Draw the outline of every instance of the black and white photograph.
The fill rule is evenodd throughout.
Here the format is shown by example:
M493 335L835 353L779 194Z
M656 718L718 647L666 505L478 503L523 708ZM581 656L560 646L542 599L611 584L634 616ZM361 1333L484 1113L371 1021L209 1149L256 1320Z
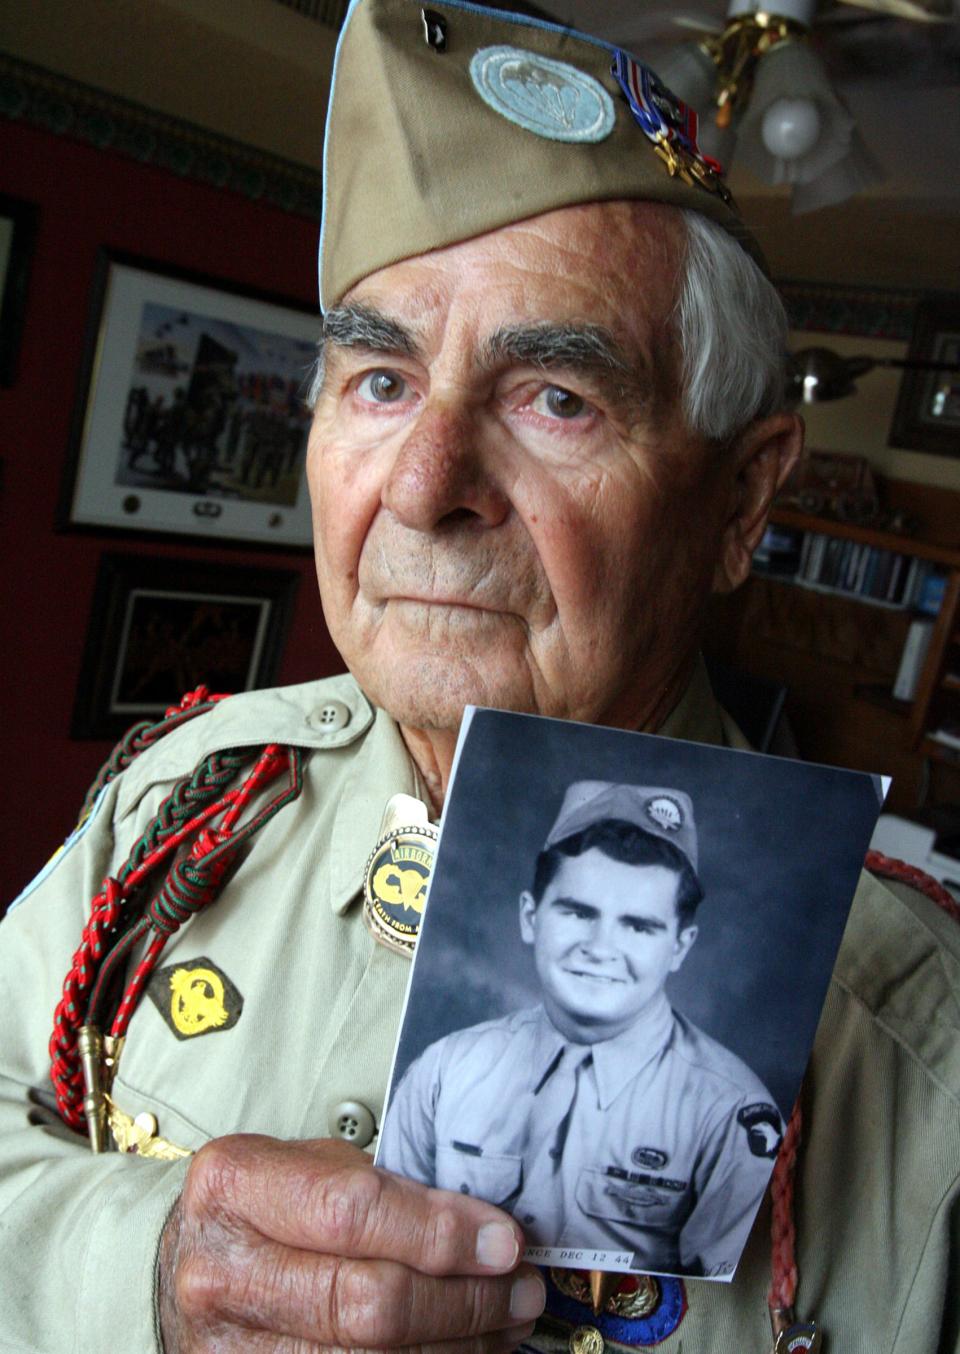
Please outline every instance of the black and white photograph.
M376 1163L429 1185L476 1195L509 1210L525 1229L529 1259L549 1265L731 1280L770 1176L807 1061L847 914L885 789L880 777L748 753L497 711L475 710L465 717L392 1075Z
M70 524L114 526L304 546L310 538L305 467L309 414L303 397L314 354L318 322L311 313L111 259L104 259L103 294L92 322L92 367L82 393L82 410L77 419L75 476L67 515Z

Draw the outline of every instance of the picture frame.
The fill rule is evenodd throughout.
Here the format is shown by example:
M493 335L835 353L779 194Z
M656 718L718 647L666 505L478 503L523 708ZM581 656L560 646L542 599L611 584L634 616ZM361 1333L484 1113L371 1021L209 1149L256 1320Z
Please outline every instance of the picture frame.
M300 574L297 570L254 568L162 557L106 552L100 559L71 728L72 738L118 738L136 721L158 719L188 691L203 683L213 692L235 693L275 683Z
M0 193L0 386L9 387L14 382L22 332L25 318L29 272L37 230L38 210L35 204Z
M907 370L903 374L888 441L893 446L951 456L960 456L960 372ZM915 321L907 355L907 361L960 363L960 294L948 296L925 297L917 306Z
M310 418L304 399L319 332L319 313L308 304L104 249L99 254L58 520L59 527L156 533L226 543L308 549L312 538L304 461Z

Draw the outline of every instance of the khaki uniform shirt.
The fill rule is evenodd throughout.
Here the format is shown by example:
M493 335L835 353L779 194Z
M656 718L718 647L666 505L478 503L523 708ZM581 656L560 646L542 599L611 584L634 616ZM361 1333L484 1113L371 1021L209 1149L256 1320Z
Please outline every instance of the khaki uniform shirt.
M540 1005L457 1031L432 1044L407 1070L390 1103L377 1157L380 1165L427 1184L468 1193L501 1205L521 1222L529 1244L635 1253L634 1267L664 1274L731 1275L766 1186L781 1138L782 1121L763 1083L741 1060L672 1009L662 994L654 1008L616 1037L589 1045L569 1045ZM762 1112L769 1131L769 1143L752 1125ZM568 1070L554 1101L550 1097L565 1060Z
M145 1354L156 1349L154 1290L158 1238L187 1166L113 1154L94 1158L81 1138L62 1128L31 1125L30 1087L49 1087L48 1041L55 1007L93 897L116 870L170 788L212 750L277 741L309 748L302 795L266 824L214 907L190 921L169 943L162 964L202 959L216 965L244 1000L239 1020L193 1037L178 1037L152 1000L143 999L131 1022L113 1095L127 1113L153 1112L163 1137L195 1149L211 1136L243 1130L289 1137L324 1136L338 1129L344 1103L358 1101L379 1117L410 965L372 940L360 916L359 885L389 795L423 790L393 721L370 707L349 676L329 681L235 697L164 738L106 789L91 823L0 927L0 1349L35 1354ZM805 1086L806 1119L797 1197L799 1310L821 1319L833 1354L945 1354L960 1350L960 1112L960 927L923 898L864 877L835 971ZM769 1218L763 1206L732 1285L686 1281L688 1311L661 1354L765 1354L771 1344L765 1299L770 1275ZM714 703L702 670L660 732L703 742L736 742L738 736ZM349 722L335 729L326 714L333 699L349 708Z

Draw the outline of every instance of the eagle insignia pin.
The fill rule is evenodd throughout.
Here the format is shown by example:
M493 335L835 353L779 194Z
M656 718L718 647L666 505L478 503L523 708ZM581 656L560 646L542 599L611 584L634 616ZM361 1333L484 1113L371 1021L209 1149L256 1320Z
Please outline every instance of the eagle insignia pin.
M210 958L199 957L164 967L154 974L148 986L148 994L169 1028L179 1040L188 1040L208 1033L230 1030L239 1020L243 1006L243 998L228 976Z

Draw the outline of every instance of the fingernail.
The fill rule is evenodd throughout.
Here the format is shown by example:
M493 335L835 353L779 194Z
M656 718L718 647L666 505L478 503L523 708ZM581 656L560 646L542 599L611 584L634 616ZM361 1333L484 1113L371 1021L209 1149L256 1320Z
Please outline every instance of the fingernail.
M477 1235L476 1252L476 1261L485 1267L508 1270L516 1263L519 1255L519 1245L514 1230L506 1223L492 1222L481 1227Z
M514 1282L511 1292L510 1309L511 1316L519 1320L530 1320L539 1316L544 1311L546 1294L545 1285L537 1275L525 1275Z

